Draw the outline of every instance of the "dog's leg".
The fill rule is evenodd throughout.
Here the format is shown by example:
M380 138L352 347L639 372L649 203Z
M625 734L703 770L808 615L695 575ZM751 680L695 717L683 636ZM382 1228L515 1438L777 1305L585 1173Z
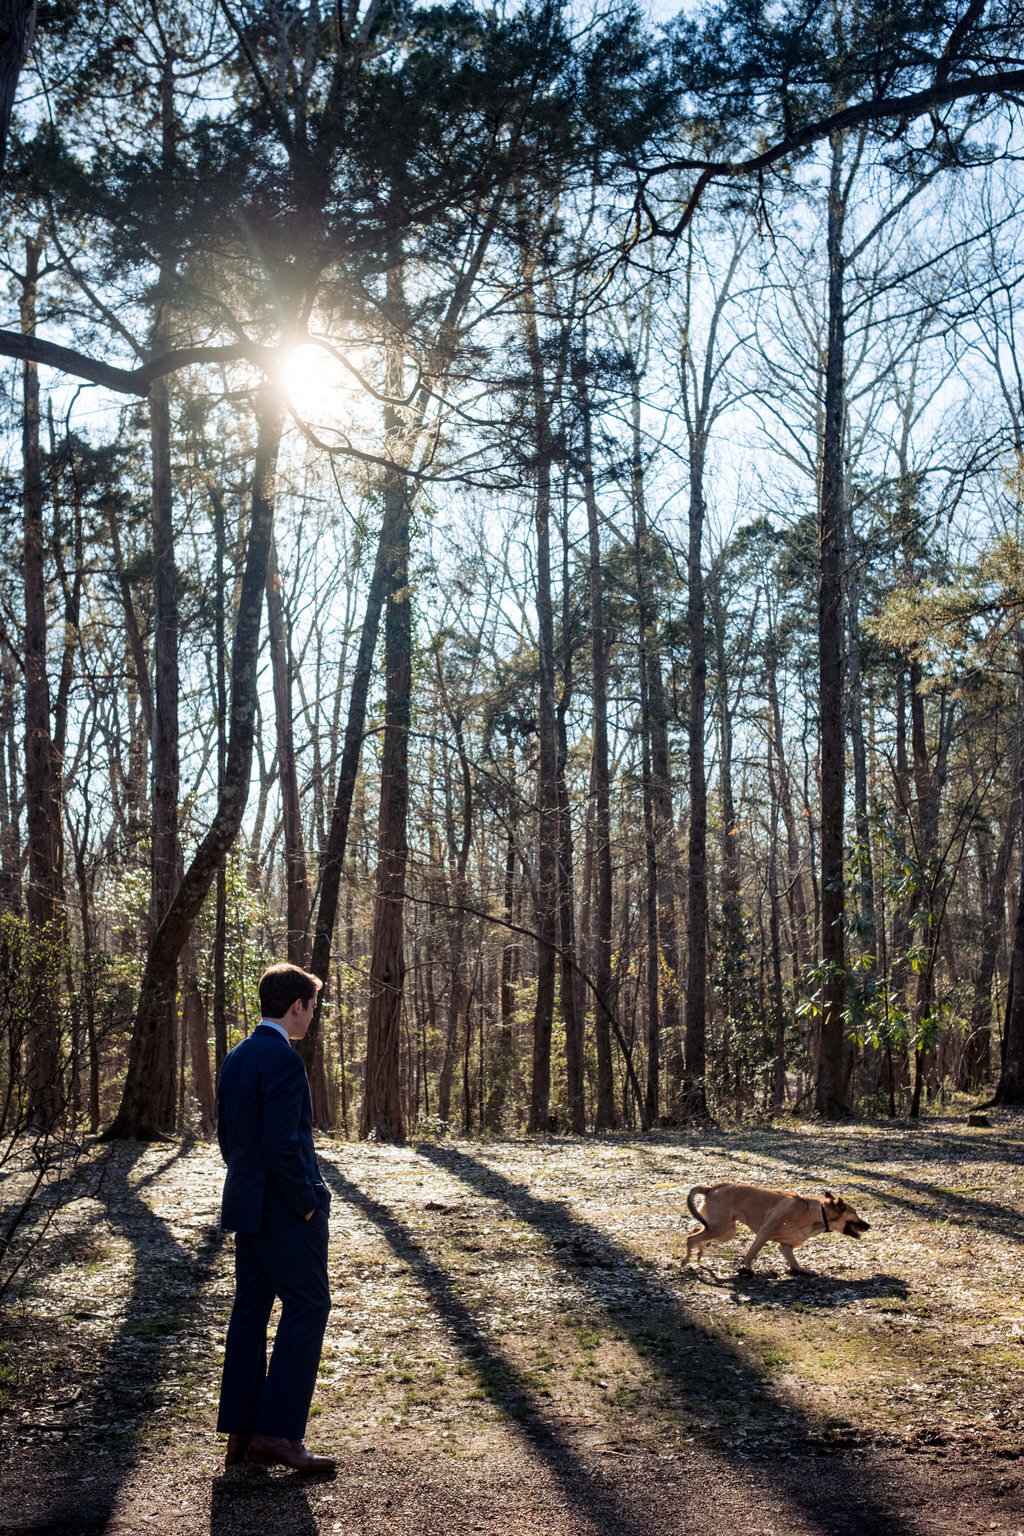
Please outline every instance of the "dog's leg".
M800 1265L795 1258L792 1246L780 1242L778 1245L785 1259L791 1273L795 1274L808 1275L812 1274L812 1271Z
M758 1230L753 1242L743 1257L739 1267L742 1271L752 1269L753 1260L760 1251L767 1241L771 1239L774 1223L770 1216Z
M703 1256L703 1245L706 1234L706 1227L700 1226L692 1230L688 1235L686 1249L686 1264L689 1265L691 1261L691 1251L696 1248L698 1265L701 1261Z
M728 1221L726 1224L692 1233L688 1238L687 1245L687 1261L688 1263L691 1244L702 1254L704 1244L727 1242L733 1239L737 1234L737 1229L735 1221Z

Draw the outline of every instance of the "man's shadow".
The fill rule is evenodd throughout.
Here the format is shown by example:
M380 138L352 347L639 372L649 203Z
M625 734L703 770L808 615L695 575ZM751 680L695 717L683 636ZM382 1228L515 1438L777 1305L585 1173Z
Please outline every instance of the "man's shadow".
M317 1536L318 1526L309 1501L310 1484L305 1476L284 1471L271 1473L257 1467L239 1467L230 1469L213 1480L211 1488L210 1517L210 1536L251 1536L260 1532L280 1532L292 1536Z

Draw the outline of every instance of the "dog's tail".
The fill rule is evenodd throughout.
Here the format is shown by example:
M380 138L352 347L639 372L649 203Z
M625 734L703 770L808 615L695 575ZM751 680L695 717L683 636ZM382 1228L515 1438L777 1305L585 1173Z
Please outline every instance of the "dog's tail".
M695 1205L694 1198L697 1195L706 1195L709 1191L709 1187L705 1186L694 1186L689 1192L686 1198L686 1202L692 1216L707 1230L709 1224Z

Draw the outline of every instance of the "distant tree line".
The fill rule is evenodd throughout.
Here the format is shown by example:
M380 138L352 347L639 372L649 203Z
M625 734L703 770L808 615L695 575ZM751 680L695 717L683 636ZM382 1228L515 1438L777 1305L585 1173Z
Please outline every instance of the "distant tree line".
M0 334L7 421L0 474L0 1126L5 1140L82 1128L131 1139L214 1129L216 1074L230 1045L253 1026L254 978L269 957L309 966L327 983L304 1052L320 1126L396 1140L416 1126L580 1132L764 1112L917 1114L950 1091L1024 1101L1024 559L1024 367L1018 322L1020 28L1010 7L717 5L656 28L633 6L359 4L91 1L0 17L0 143L7 307Z

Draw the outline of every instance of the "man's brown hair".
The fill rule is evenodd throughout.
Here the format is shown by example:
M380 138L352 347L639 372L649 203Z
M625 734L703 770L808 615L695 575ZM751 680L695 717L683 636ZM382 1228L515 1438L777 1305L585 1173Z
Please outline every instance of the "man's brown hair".
M279 963L268 968L260 977L258 987L261 1016L277 1020L283 1018L295 1001L301 1001L304 1005L321 990L322 983L319 978L289 963Z

